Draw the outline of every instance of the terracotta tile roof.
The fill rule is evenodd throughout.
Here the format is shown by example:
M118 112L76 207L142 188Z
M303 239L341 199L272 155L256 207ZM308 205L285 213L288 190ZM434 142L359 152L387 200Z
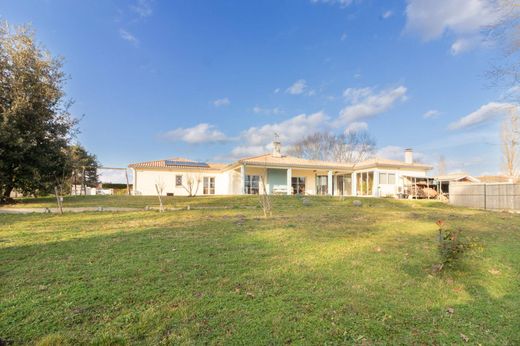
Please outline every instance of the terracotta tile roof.
M479 182L479 179L472 176L466 173L462 172L460 173L454 173L446 175L437 176L436 179L440 181L458 181L466 179L472 182Z
M245 158L238 161L238 163L242 164L259 165L272 165L296 167L309 168L323 168L342 169L346 169L351 170L353 166L352 164L333 162L328 161L310 160L300 158L291 156L283 155L280 157L276 157L269 153L263 155Z
M512 181L520 182L520 178L512 178L508 176L502 176L499 175L495 176L481 176L477 178L482 182L487 183L508 183Z
M176 157L167 159L143 162L131 164L130 163L129 167L134 168L181 168L185 169L208 170L219 170L227 166L227 164L219 163L211 163L199 162L180 157Z
M130 164L129 167L134 168L174 168L210 170L222 170L228 168L232 168L242 164L250 165L263 166L268 165L282 167L304 168L315 169L349 170L350 171L357 169L363 169L375 167L388 166L415 169L422 169L429 170L433 168L428 165L417 163L410 164L400 161L384 159L370 159L357 164L341 163L331 161L311 160L285 155L278 157L274 156L270 153L262 155L244 158L230 164L218 163L204 163L178 157L174 158Z
M405 168L431 170L433 167L430 165L419 163L412 163L410 164L403 161L394 160L378 158L372 158L374 159L369 159L356 164L355 167L357 169L361 169L374 167L389 166Z

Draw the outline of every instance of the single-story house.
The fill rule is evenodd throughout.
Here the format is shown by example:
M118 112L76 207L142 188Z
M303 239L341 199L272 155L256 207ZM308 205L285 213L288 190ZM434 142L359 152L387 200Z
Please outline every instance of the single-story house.
M402 194L405 185L415 177L425 177L432 166L414 162L412 149L405 150L404 161L381 159L370 159L356 164L309 160L282 154L280 142L273 142L273 153L240 159L230 164L198 162L182 158L176 158L130 164L129 166L133 171L133 195L157 195L158 191L164 195L234 195L267 193L272 194L281 194L353 196L396 196Z
M438 185L439 193L444 194L449 194L449 186L450 182L465 183L476 183L481 181L477 178L472 176L466 173L460 172L462 173L453 173L446 175L442 175L435 177Z

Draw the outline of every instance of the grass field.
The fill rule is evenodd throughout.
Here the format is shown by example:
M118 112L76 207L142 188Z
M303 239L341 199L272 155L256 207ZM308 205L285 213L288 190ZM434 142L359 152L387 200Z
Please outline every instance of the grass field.
M440 344L520 344L520 216L450 207L441 203L363 199L363 207L353 207L352 199L310 198L310 205L304 205L299 198L279 197L274 199L275 210L272 219L263 219L255 197L173 199L167 203L176 204L229 206L233 209L184 210L161 213L152 211L54 214L0 215L0 340L14 344L88 344L105 345L128 344ZM434 274L431 267L440 261L436 249L436 219L442 219L471 237L478 237L484 249L466 256L458 267ZM91 197L64 201L79 206L134 206L139 208L158 203L146 197ZM53 200L32 200L23 206L44 206Z

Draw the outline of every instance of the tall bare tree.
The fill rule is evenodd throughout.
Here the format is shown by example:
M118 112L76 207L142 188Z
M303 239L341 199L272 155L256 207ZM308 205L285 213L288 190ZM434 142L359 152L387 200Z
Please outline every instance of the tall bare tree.
M437 168L438 172L437 172L439 176L446 175L446 161L444 156L442 154L439 158L438 166Z
M326 132L317 132L309 135L293 145L289 150L289 154L299 157L314 160L319 160L355 163L365 160L374 154L375 150L375 140L364 130L359 132L350 132L346 134L337 135Z
M514 0L495 0L491 2L494 7L496 19L494 23L483 29L491 43L499 47L503 53L501 57L495 60L490 70L487 75L494 84L508 87L517 86L520 81L520 8L518 1ZM518 97L518 93L511 93L514 98Z
M517 177L519 173L520 141L520 117L518 113L518 109L516 107L512 107L509 112L508 116L503 120L501 131L501 146L505 173L511 177Z

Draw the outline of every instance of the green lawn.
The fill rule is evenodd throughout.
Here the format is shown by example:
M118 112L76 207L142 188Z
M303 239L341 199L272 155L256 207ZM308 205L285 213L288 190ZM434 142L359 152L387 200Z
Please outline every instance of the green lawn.
M351 199L311 198L308 207L299 198L276 197L273 219L263 219L255 197L172 199L173 204L230 206L234 208L173 211L162 213L152 211L54 214L0 215L0 339L15 344L172 344L462 344L467 336L469 344L518 345L520 341L520 215L453 208L440 203L363 199L363 207L354 207ZM443 219L471 236L478 237L485 249L466 256L458 267L439 274L432 273L431 266L439 261L436 249L436 219ZM91 197L74 200L77 206L141 206L157 204L146 197ZM41 206L52 201L41 200L24 206Z
M157 196L100 196L64 196L63 207L111 207L140 208L144 209L146 206L159 207L159 200ZM168 208L184 208L190 205L190 207L225 207L234 208L244 206L258 206L258 200L247 196L236 196L231 198L222 196L207 196L194 198L181 196L173 197L162 197L163 204ZM16 204L4 206L10 208L57 208L56 197L45 197L43 198L24 198L18 199Z

